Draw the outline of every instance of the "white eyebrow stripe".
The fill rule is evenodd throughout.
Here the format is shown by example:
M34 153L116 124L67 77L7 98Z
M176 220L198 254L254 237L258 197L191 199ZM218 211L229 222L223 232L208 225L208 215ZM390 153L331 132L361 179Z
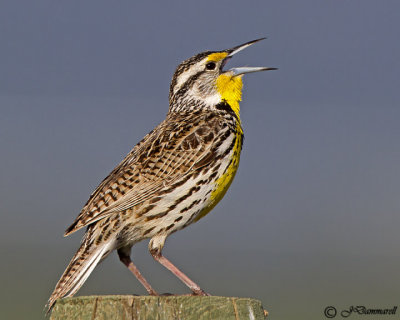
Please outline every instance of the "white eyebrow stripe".
M203 67L204 59L193 65L189 68L189 69L178 76L176 84L174 87L174 92L175 94L190 77L196 74L200 71L202 71Z

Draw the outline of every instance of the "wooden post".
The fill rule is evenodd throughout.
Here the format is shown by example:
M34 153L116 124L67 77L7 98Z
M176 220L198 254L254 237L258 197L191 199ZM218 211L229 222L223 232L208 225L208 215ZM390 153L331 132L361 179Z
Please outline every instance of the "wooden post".
M264 311L260 301L255 299L230 297L206 296L142 296L120 295L112 295L110 296L94 296L66 298L58 300L51 314L50 320L107 320L117 320L121 319L148 320L154 319L161 320L173 320L178 319L187 320L218 319L225 320L229 319L236 320L242 320L246 319L255 320L264 320L268 313Z

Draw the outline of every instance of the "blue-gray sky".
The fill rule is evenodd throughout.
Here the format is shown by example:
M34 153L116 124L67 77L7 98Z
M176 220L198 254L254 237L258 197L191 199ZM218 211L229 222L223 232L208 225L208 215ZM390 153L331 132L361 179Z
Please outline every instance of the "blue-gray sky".
M142 137L163 119L168 109L168 88L174 69L181 61L201 51L225 49L265 35L269 38L242 52L228 63L232 66L261 66L278 67L279 71L247 75L245 79L242 112L245 140L239 172L225 198L205 219L169 237L164 253L211 294L255 297L261 300L273 319L321 319L327 304L345 308L355 304L386 308L397 304L400 285L400 232L400 151L399 56L400 5L398 1L353 0L349 1L181 1L134 3L130 1L3 1L0 5L0 148L1 152L0 209L2 220L0 231L2 306L0 314L8 318L42 319L42 308L60 275L79 244L82 232L67 238L61 237L65 229L72 222L95 187ZM79 294L145 294L143 290L113 253L91 276ZM188 292L182 284L153 261L143 243L133 248L132 256L154 287L162 292Z

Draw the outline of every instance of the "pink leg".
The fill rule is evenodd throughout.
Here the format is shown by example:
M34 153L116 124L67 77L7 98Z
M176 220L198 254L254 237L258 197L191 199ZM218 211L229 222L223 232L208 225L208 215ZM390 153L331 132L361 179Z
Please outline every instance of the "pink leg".
M154 252L150 251L154 259L157 261L169 270L176 276L191 289L195 296L196 295L205 296L209 296L209 294L204 291L194 282L189 278L181 271L159 252Z
M141 274L137 267L134 265L129 256L123 253L122 251L118 250L118 254L121 262L125 264L127 267L134 275L138 280L146 289L149 294L149 295L153 295L157 296L158 294Z

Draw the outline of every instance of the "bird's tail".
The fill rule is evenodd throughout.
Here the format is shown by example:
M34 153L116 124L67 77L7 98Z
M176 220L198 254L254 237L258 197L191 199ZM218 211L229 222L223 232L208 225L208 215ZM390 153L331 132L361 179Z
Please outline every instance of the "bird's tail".
M50 297L46 306L47 313L52 309L57 299L68 296L74 295L84 283L98 263L112 251L112 242L108 242L96 244L90 236L88 231L80 247L72 259L56 285L54 290Z

